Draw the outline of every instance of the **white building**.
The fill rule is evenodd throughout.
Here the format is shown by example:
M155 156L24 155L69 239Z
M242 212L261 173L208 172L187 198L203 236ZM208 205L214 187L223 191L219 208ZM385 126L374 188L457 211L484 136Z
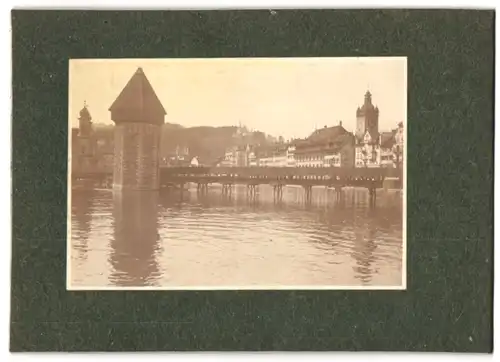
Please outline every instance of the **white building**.
M250 151L248 157L249 168L250 167L254 167L258 166L258 160L254 151Z
M354 136L343 127L341 120L338 125L330 127L325 127L314 131L308 138L296 141L296 147L294 155L297 167L353 167L354 163Z
M259 158L258 163L259 167L287 167L288 165L288 158L286 153L283 153L279 154L275 154L268 156Z
M296 163L295 156L296 146L294 145L289 145L287 149L287 167L296 167Z
M287 167L289 161L288 146L280 144L264 148L259 150L258 155L258 167Z
M324 167L324 156L319 154L315 155L316 154L310 154L298 158L296 162L297 167Z
M396 140L395 136L398 130L396 129L390 132L385 132L381 133L380 140L380 167L389 167L391 168L396 167L394 160L394 151L393 151Z
M381 132L375 138L367 131L363 140L358 140L356 146L356 159L355 163L356 167L388 167L390 168L397 167L397 163L402 161L401 142L401 138L399 134L403 133L398 128L390 132ZM398 145L398 139L400 143ZM398 151L400 154L398 157Z
M380 167L381 156L380 143L380 136L377 131L377 133L371 133L367 130L364 135L362 139L357 139L355 150L355 167L366 167L371 168L376 167Z
M195 156L191 161L190 166L194 167L198 167L199 165L198 157Z
M404 129L403 124L404 123L400 122L397 129L395 133L395 142L393 146L393 155L394 163L396 167L400 167L403 165L404 157Z
M224 160L220 164L220 166L225 167L253 167L257 166L257 158L254 150L248 145L246 146L234 146L227 149L225 153Z
M234 147L230 147L232 148L227 149L225 153L224 159L220 164L220 166L225 167L234 167L236 166L237 158L236 150Z
M340 167L341 165L341 153L339 152L335 152L337 153L331 153L324 156L324 167Z

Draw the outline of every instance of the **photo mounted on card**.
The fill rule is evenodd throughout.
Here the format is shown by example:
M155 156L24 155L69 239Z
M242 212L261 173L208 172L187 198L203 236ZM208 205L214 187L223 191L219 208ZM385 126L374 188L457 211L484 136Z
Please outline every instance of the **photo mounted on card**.
M69 92L68 259L67 285L70 290L230 289L406 289L405 182L405 142L407 102L407 59L403 57L339 58L109 59L71 59L69 65Z
M494 12L465 10L271 10L183 11L43 11L16 10L12 12L12 170L13 216L10 351L377 351L492 352L493 301L493 176Z

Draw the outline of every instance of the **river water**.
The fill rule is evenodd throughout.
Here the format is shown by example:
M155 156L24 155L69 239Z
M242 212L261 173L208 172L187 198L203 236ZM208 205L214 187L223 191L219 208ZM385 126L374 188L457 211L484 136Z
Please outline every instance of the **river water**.
M142 192L126 194L114 193L110 190L73 190L71 205L71 234L69 249L69 288L90 289L109 287L139 287L225 289L242 288L259 289L300 288L403 287L403 219L402 196L396 192L379 190L376 207L370 207L367 192L361 189L346 190L342 201L336 201L334 191L323 188L314 188L312 202L304 202L304 190L290 186L284 189L282 203L274 203L272 189L261 185L257 199L248 198L245 187L237 187L230 197L222 195L220 187L215 186L205 195L198 194L194 187L184 192Z

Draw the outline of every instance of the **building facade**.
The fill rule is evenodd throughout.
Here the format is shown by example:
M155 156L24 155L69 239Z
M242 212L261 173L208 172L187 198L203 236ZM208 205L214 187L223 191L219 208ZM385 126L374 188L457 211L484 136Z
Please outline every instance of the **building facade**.
M296 141L294 152L295 165L298 167L354 167L354 136L345 129L340 121L339 126L328 127L326 126L322 129L317 130L306 139Z
M269 146L262 147L257 150L257 157L258 161L257 163L259 167L287 167L289 162L288 153L288 145L281 143L276 143Z
M91 115L86 104L79 113L79 128L72 128L71 141L72 148L71 153L72 154L71 163L72 170L76 172L86 172L107 171L112 170L113 166L114 152L114 140L113 127L100 126L97 124L93 124Z
M396 130L389 132L382 132L380 135L380 167L386 167L391 168L395 167L393 151L393 147L395 144L395 136Z
M288 145L287 150L287 167L296 167L296 163L295 156L296 146L292 143Z
M237 158L236 155L236 151L234 147L230 147L232 148L227 149L225 153L224 158L220 163L219 165L223 167L236 167L236 162Z
M161 161L160 162L162 166L182 167L190 165L190 161L195 157L191 155L189 151L189 147L177 145L175 148L175 151L168 152L160 146Z
M256 154L254 150L249 144L245 146L235 146L229 147L226 151L223 160L217 165L224 167L254 167L258 165L258 162Z
M395 137L395 141L393 147L393 153L394 163L396 168L401 168L403 167L404 155L404 127L402 122L400 122L394 136Z
M94 129L95 143L95 152L97 163L97 167L101 170L112 170L114 163L114 131L113 127L97 127L97 125Z
M256 154L254 150L250 150L248 155L248 159L249 167L257 167L258 165L258 160Z

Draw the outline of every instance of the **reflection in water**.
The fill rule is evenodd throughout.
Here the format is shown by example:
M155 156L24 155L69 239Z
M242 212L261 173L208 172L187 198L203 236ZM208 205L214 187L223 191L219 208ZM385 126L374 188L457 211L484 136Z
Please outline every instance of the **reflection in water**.
M110 278L111 282L119 286L135 286L154 285L158 275L158 268L156 260L156 254L159 249L158 220L157 208L158 202L158 193L154 192L133 192L113 193L114 238L111 242L110 262L113 268Z
M346 190L343 199L337 202L334 190L314 189L312 203L304 203L303 189L290 187L283 190L283 202L274 202L272 187L260 187L258 198L249 197L244 187L236 187L230 197L221 195L220 188L212 187L207 194L198 194L195 188L183 194L143 192L119 194L108 191L89 193L74 190L72 209L72 258L71 273L71 284L80 287L119 286L206 287L243 287L358 286L402 286L402 212L401 197L393 193L380 193L375 210L368 207L368 194L363 190Z
M374 241L375 237L375 233L373 229L369 228L367 231L367 238L364 234L363 231L355 233L356 237L352 253L352 257L356 260L356 266L353 268L356 273L356 278L360 280L363 285L369 285L372 278L372 274L375 272L371 268L372 263L375 261L374 252L377 247Z
M72 228L74 231L72 239L72 247L75 252L75 258L83 262L87 257L88 242L89 234L91 230L92 211L94 196L92 191L85 191L87 192L73 193L71 202L72 208L72 220L74 224Z

